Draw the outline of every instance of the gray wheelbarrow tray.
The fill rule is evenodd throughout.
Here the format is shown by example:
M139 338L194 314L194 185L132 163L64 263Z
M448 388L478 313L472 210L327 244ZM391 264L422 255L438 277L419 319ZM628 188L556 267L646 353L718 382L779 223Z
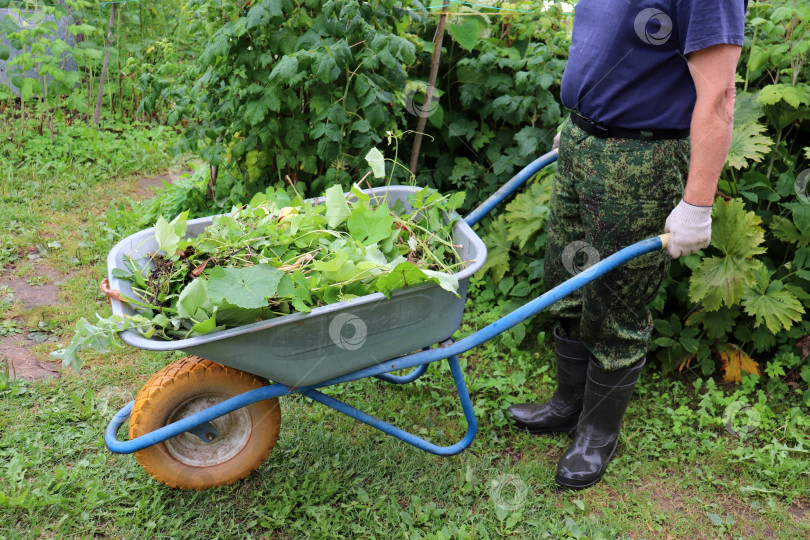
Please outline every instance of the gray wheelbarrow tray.
M450 337L460 325L470 277L484 265L487 253L485 245L468 224L454 213L445 219L456 219L453 228L454 243L462 246L457 252L467 265L454 275L459 281L458 297L433 283L396 290L389 299L380 292L316 308L309 313L296 313L192 338L169 341L157 338L147 338L131 328L118 334L124 342L136 348L154 351L180 350L221 364L252 373L291 387L309 386L341 376L443 341ZM134 297L130 282L114 277L113 269L125 269L124 262L128 256L143 266L158 249L153 227L134 234L119 242L108 254L107 263L110 288ZM402 200L408 212L407 196L421 189L407 186L390 186L364 191L374 196L386 198L392 204ZM213 216L188 221L187 237L196 237L212 222ZM112 314L130 316L138 314L132 305L111 298Z

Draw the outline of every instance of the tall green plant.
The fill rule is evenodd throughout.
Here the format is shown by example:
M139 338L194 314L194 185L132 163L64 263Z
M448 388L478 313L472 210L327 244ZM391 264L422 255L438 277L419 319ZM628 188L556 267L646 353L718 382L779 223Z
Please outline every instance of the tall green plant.
M341 0L320 1L258 0L251 3L192 0L191 6L205 13L211 38L199 58L199 70L191 87L176 90L178 105L175 115L186 114L195 124L186 131L185 149L195 151L215 167L233 172L230 176L220 173L215 193L220 202L240 202L248 194L274 182L301 183L300 191L318 192L333 182L348 183L368 150L383 141L387 131L394 130L403 112L398 105L407 81L405 67L415 62L416 46L398 34L398 29L412 25L411 15L403 8L410 3L388 0L370 3Z

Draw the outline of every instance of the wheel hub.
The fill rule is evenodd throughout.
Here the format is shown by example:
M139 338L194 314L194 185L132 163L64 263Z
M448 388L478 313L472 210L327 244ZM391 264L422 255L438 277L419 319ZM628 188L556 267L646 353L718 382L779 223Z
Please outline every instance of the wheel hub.
M246 408L242 408L209 422L215 429L206 431L201 437L198 431L184 433L165 441L166 450L176 459L184 464L196 467L211 467L226 462L238 454L246 445L250 437L252 424L250 415ZM189 399L176 408L169 416L167 424L180 420L219 403L230 397L219 394L203 394Z

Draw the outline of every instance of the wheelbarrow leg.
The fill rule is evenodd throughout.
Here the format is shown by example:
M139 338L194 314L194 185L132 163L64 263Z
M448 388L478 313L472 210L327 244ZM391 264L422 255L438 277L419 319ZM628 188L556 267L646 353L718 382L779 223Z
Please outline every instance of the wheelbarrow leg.
M374 375L375 378L389 383L403 385L414 381L426 373L429 363L425 363L416 367L413 371L405 375L397 376L390 373L385 373ZM424 347L420 351L425 351L430 350L431 347ZM438 346L442 346L452 341L448 340Z
M384 373L373 376L378 379L389 383L398 384L406 384L412 382L422 376L427 370L429 364L423 364L418 366L411 372L406 375L400 376L393 375L389 373Z
M477 422L457 355L447 358L468 427L464 438L456 444L444 447L436 445L393 425L361 411L349 405L315 390L305 390L300 393L313 400L328 406L355 419L365 423L416 447L436 455L444 456L453 455L461 452L471 444L477 432ZM406 377L409 377L427 365L422 365Z

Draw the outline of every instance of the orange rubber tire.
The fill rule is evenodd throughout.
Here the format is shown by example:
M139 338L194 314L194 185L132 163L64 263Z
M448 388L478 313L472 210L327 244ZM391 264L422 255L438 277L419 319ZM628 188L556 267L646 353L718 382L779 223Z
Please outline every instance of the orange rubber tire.
M175 488L203 490L211 487L231 484L245 477L258 468L270 454L277 440L281 423L280 407L277 397L258 402L211 421L218 434L208 433L212 440L206 444L197 436L187 432L135 453L136 458L145 471L158 481ZM146 383L136 398L129 421L129 434L130 440L153 431L221 401L268 384L266 379L198 357L190 356L174 362L158 372Z

